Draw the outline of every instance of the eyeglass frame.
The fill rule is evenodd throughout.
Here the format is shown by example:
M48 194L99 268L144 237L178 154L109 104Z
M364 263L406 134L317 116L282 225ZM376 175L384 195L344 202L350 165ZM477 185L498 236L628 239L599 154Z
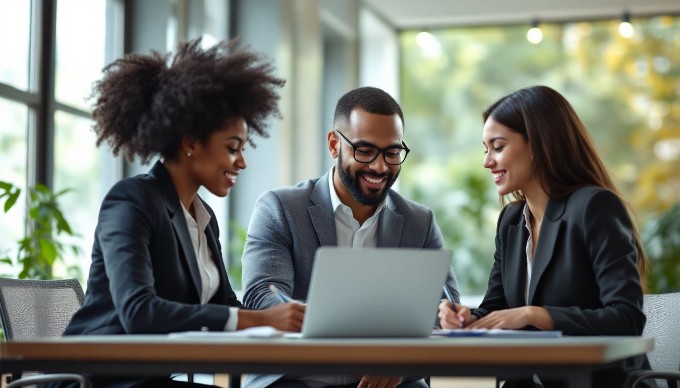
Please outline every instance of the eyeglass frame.
M377 159L378 155L383 154L383 159L386 164L395 166L403 164L409 153L410 149L402 139L401 147L397 146L393 146L382 148L376 146L370 143L362 145L356 145L352 142L344 135L338 130L334 130L342 139L345 142L352 148L355 161L368 164L373 162ZM370 161L359 161L356 157L356 149L360 147L369 147L374 149L377 151L374 156ZM403 158L400 162L396 164L388 162L386 155L386 150L397 149L407 151Z

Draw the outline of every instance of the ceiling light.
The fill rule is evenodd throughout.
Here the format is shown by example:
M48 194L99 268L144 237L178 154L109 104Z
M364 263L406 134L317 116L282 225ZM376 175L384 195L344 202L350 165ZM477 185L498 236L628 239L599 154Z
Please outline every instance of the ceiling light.
M622 37L626 38L630 38L632 37L634 33L634 29L631 23L630 22L630 15L627 11L622 14L621 22L618 27L619 33Z
M426 31L422 31L416 35L416 42L422 51L424 56L432 58L440 56L442 52L441 44L437 38L431 33Z
M536 20L532 23L532 27L528 30L527 35L527 39L530 43L535 44L537 44L541 42L543 37L541 29L540 29L538 20Z

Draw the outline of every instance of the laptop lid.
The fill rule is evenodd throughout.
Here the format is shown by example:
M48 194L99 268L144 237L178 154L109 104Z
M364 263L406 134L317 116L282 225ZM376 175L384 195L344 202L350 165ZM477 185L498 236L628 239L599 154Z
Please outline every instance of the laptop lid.
M431 334L452 256L451 251L443 250L392 248L355 248L321 247L316 252L302 330L302 337L309 338L348 337L425 337Z

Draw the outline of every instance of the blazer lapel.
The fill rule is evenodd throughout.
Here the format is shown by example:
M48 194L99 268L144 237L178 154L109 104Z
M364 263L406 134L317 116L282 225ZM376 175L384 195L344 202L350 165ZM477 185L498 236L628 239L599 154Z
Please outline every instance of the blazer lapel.
M393 204L388 196L386 199L386 205L381 214L379 215L377 237L377 246L382 247L399 247L402 239L402 236L404 217L396 212Z
M185 259L198 296L200 297L201 291L201 283L198 265L184 215L176 189L167 171L161 162L156 162L150 173L157 180L159 189L164 202L176 236Z
M504 271L506 279L517 279L514 287L505 287L505 291L508 304L510 307L525 306L525 297L524 299L526 276L526 244L528 237L528 232L523 218L518 225L510 225L507 232L507 255L503 260Z
M562 222L561 218L567 203L563 200L551 199L548 203L540 231L539 240L535 250L534 260L530 285L528 301L531 304L541 277L550 263L553 257L553 253L560 230Z
M337 246L337 237L334 214L332 208L329 190L329 173L326 174L317 180L310 196L310 201L314 204L308 207L308 212L319 241L319 246Z

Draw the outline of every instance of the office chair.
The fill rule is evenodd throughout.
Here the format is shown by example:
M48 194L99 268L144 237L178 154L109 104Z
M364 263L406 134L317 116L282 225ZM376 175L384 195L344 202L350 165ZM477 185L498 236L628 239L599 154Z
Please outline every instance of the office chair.
M27 340L44 337L60 337L73 315L83 305L84 295L80 284L77 279L55 280L24 280L4 278L0 278L0 317L6 340ZM79 374L50 374L26 376L22 377L22 372L13 372L12 381L6 388L20 387L53 381L75 381L79 383L81 388L87 388L91 387L89 380Z
M655 349L647 354L652 370L646 370L636 371L630 374L626 382L626 387L633 388L641 381L647 379L657 379L658 387L680 387L680 292L660 294L650 294L644 295L644 301L643 310L647 317L646 325L643 332L644 336L655 337Z

